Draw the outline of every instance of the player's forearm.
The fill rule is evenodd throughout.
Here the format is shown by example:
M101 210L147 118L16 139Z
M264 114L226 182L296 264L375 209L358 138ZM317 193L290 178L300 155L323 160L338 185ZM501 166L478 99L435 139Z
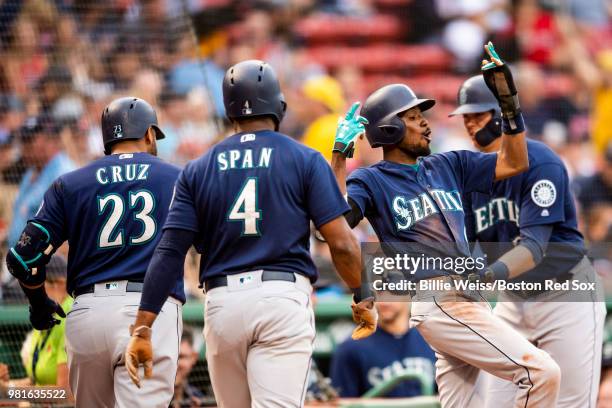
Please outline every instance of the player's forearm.
M351 237L341 244L330 245L330 251L332 256L332 260L337 271L340 276L350 289L360 288L361 284L361 256L359 244L356 238L351 233Z
M520 245L507 252L499 258L497 262L501 262L505 264L508 270L508 278L514 278L529 270L533 269L536 265L531 251L525 247Z
M44 285L39 286L34 288L29 287L20 282L20 285L24 293L28 299L30 304L34 307L36 307L44 303L48 296L45 289Z
M332 156L331 165L333 172L341 192L344 195L346 195L346 179L347 175L346 162L346 157L341 153L337 152L333 152Z
M529 166L528 154L525 133L524 131L517 134L508 134L504 133L502 137L502 144L501 149L498 154L495 173L495 180L499 180L514 176L527 170ZM522 122L522 117L520 119Z
M339 275L351 289L360 287L361 283L361 253L359 243L357 239L352 232L343 216L340 216L335 219L323 225L319 226L319 230L328 244L334 265Z
M549 224L533 225L521 228L520 233L520 239L519 244L500 258L500 261L505 262L509 273L509 278L514 278L536 267L543 260L553 229L553 225ZM507 255L507 259L503 260Z
M153 324L157 316L157 313L150 312L145 310L139 309L137 313L137 315L134 324L135 327L143 326L152 327Z
M191 231L175 229L168 229L163 232L161 240L156 248L146 273L139 311L149 312L154 315L158 314L169 295L179 279L182 279L185 257L193 241L195 234Z

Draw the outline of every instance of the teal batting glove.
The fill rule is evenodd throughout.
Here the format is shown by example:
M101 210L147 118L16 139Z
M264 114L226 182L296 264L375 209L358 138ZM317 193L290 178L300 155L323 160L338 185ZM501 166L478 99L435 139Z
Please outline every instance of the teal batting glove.
M359 136L365 133L365 129L364 124L368 124L367 119L355 114L360 105L360 102L355 102L346 114L344 119L340 120L337 128L333 150L334 152L338 152L348 158L352 158L354 151L355 139Z

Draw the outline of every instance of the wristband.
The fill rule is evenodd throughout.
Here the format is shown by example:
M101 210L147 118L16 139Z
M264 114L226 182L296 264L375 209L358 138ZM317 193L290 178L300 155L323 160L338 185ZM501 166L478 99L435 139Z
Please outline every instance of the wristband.
M525 125L523 117L520 111L518 114L511 119L505 116L502 117L502 133L509 135L515 135L521 133L525 131Z
M504 262L498 261L497 261L490 265L489 269L493 272L494 278L496 280L507 280L509 276L509 270L507 266Z
M364 300L370 298L374 298L374 296L370 288L362 291L362 287L358 287L356 288L352 288L350 289L353 295L353 300L355 304L359 303Z
M36 308L44 305L48 297L45 290L44 286L40 286L34 289L28 288L20 284L24 293L28 299L32 307Z

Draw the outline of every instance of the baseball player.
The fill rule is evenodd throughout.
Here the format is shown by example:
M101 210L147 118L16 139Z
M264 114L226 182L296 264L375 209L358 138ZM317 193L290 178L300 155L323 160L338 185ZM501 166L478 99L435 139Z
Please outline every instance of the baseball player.
M553 279L560 283L575 278L592 282L596 280L596 273L587 257L582 235L577 229L577 217L566 168L557 154L541 142L528 140L529 170L523 174L494 183L490 193L473 192L467 198L472 211L466 216L469 238L488 243L508 243L498 246L482 245L491 263L487 272L490 279L506 279L520 276L520 280L531 282L542 282L546 279ZM563 302L564 291L543 290L539 291L502 292L493 313L521 333L531 342L549 353L559 365L562 373L558 407L595 407L600 374L603 328L606 311L604 303L595 300ZM501 118L498 103L481 76L474 76L463 83L458 94L458 107L450 116L462 115L466 129L477 149L483 152L497 152L501 146ZM517 391L513 384L491 377L487 389L487 407L509 407Z
M484 154L479 152L457 151L431 155L429 146L432 132L422 112L432 107L435 102L429 99L418 99L409 87L399 84L388 85L377 90L366 99L360 116L354 117L356 106L351 109L337 131L332 165L342 190L346 190L351 210L347 215L349 225L354 226L364 217L368 219L382 243L432 243L432 251L448 257L470 257L470 250L465 233L465 219L460 194L475 191L488 192L494 182L521 173L528 165L523 121L511 72L495 52L491 42L485 48L492 61L483 61L483 75L501 107L503 118L502 146L499 153ZM517 332L492 314L488 305L477 293L458 290L432 291L417 287L411 309L411 327L416 327L436 352L436 380L443 407L482 407L482 401L474 386L480 369L515 384L518 389L511 403L514 407L555 407L559 388L560 375L558 366L550 356L530 343ZM345 183L345 158L351 154L355 138L364 132L372 147L383 147L384 159L375 165L354 171ZM463 276L433 268L416 270L416 280L442 281L451 285Z
M309 253L310 220L328 242L337 271L355 294L354 317L360 324L353 334L357 338L367 336L375 330L376 318L372 299L360 299L360 248L343 216L348 207L335 181L333 173L321 154L277 132L287 107L273 68L260 60L247 60L230 67L223 80L224 107L236 133L213 147L203 156L187 165L177 180L175 195L160 243L150 264L132 338L126 351L128 368L135 383L140 383L139 364L148 365L153 352L149 339L151 327L175 279L180 278L185 256L192 243L203 255L200 267L200 281L206 290L204 335L206 342L206 356L216 399L220 407L298 407L302 405L315 332L313 311L310 304L311 284L318 277Z
M106 156L57 179L44 195L44 200L34 218L27 223L18 242L7 255L8 268L20 282L30 302L30 319L35 329L44 330L59 322L53 314L65 317L61 307L47 297L44 288L45 266L54 251L65 241L69 242L67 290L76 299L66 321L66 346L68 355L69 381L78 407L167 407L172 397L182 322L181 307L185 300L182 279L173 280L169 299L162 306L163 314L156 322L153 342L156 346L155 364L157 369L153 380L139 390L134 387L123 364L123 352L130 338L128 328L136 313L147 267L160 236L160 229L166 218L179 169L156 158L156 140L165 136L157 125L156 112L142 99L128 97L114 100L103 111L101 123Z

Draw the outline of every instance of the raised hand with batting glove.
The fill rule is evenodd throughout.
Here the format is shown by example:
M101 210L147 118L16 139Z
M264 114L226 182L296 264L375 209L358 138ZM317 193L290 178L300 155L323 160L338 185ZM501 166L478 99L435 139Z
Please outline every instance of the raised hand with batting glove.
M366 118L355 114L360 105L360 102L355 102L347 112L344 119L340 120L337 128L333 150L334 152L339 152L348 158L352 158L354 151L355 139L365 133L364 123L365 124L369 123Z
M504 63L495 50L491 41L484 46L485 50L490 57L490 61L485 59L482 62L481 70L486 84L498 101L501 109L503 121L503 133L512 135L526 131L520 108L517 89L514 83L513 77L508 65Z

